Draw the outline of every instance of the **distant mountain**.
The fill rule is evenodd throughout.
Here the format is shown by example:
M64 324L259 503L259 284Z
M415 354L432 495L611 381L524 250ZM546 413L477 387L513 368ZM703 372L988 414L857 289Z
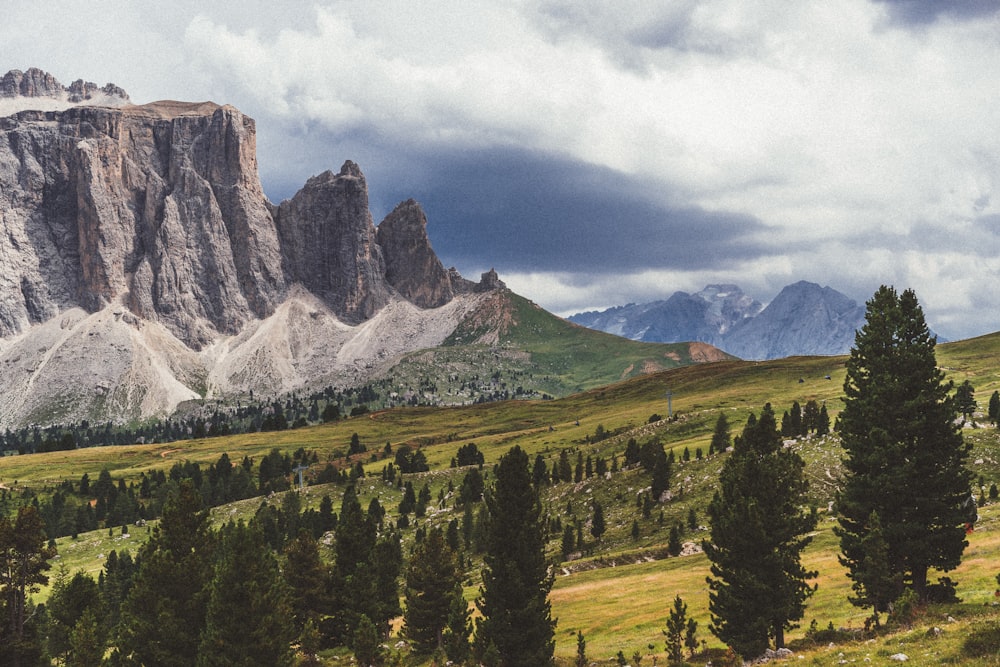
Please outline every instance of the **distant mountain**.
M592 311L571 316L570 320L578 324L635 340L650 342L673 342L696 341L715 344L733 327L745 319L756 315L762 310L762 304L748 296L737 285L709 285L702 291L692 294L678 291L666 300L660 300L644 304L631 304L611 308L602 312Z
M583 313L569 317L572 322L636 340L663 342L699 341L709 343L737 357L758 360L798 355L830 355L847 353L854 341L854 333L864 322L865 308L836 290L802 280L784 288L765 309L734 285L711 285L693 295L678 291L667 300L616 307L600 312Z

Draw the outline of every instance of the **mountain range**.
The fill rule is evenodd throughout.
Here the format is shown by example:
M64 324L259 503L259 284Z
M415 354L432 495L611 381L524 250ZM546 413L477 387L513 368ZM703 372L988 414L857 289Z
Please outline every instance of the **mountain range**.
M856 330L865 323L865 307L832 288L805 281L800 281L784 288L766 307L733 284L708 285L704 290L691 294L679 291L667 299L641 304L631 304L573 315L568 318L578 324L639 341L656 342L703 341L742 359L761 360L800 355L834 355L847 353L853 344Z
M66 88L43 70L9 71L0 82L0 160L0 397L0 427L96 420L133 421L169 416L185 403L284 393L327 385L358 386L403 368L408 379L392 391L439 399L445 381L456 386L450 401L473 400L470 382L497 396L532 394L539 386L566 392L675 365L726 357L705 345L657 346L619 343L561 320L511 293L491 269L476 283L443 266L429 243L426 214L415 200L403 201L376 226L369 211L367 182L359 166L348 159L339 170L313 176L292 198L275 205L264 196L257 172L255 121L229 105L165 101L133 106L123 89L78 81ZM584 374L574 366L596 354L615 362L595 359Z

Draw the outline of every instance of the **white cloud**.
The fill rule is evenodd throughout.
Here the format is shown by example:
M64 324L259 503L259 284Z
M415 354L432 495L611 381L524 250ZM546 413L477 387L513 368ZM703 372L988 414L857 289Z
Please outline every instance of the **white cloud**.
M985 286L997 283L999 266L956 238L950 247L948 231L968 229L970 219L1000 214L1000 105L995 104L996 72L1000 70L1000 15L930 17L912 29L890 18L890 8L863 0L828 3L746 2L726 0L672 2L561 0L393 2L249 1L236 13L228 6L184 0L160 6L100 0L94 3L52 2L7 8L0 30L0 52L10 67L50 69L65 83L75 78L119 83L139 102L169 97L234 103L259 121L262 168L306 159L285 153L314 137L368 137L411 154L511 146L629 173L669 205L745 215L768 228L761 240L784 250L783 256L737 262L723 274L663 267L607 281L584 281L585 265L576 273L537 273L500 276L519 291L557 312L668 296L673 290L695 291L709 282L732 281L764 301L788 282L805 279L830 285L862 300L881 282L914 287L953 335L1000 328L1000 303ZM336 168L346 157L333 145L314 150L328 163L299 169Z

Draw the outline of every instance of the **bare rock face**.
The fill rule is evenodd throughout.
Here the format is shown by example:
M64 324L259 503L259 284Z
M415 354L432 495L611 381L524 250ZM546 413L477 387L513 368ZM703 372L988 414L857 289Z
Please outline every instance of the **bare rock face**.
M309 179L306 184L293 198L282 203L277 212L277 221L284 257L285 270L290 282L298 283L320 298L345 322L354 324L370 318L390 300L385 281L385 263L376 239L376 232L368 206L368 191L365 179L356 163L347 160L338 175L328 171Z
M58 95L64 92L64 88L52 75L37 68L31 68L25 72L17 70L11 70L0 79L0 97L50 97Z
M95 83L76 80L66 88L53 75L36 68L31 68L24 72L12 69L0 78L0 116L26 110L64 110L71 106L79 105L122 106L129 103L129 97L123 89L110 83L100 88Z
M159 103L137 107L114 108L79 106L60 112L22 112L0 121L0 182L0 226L13 250L0 256L0 334L7 336L75 305L93 312L122 299L136 315L160 323L187 344L197 349L221 333L234 333L251 318L268 316L283 293L284 283L278 238L256 174L254 122L232 107Z
M477 285L442 267L429 244L424 213L414 201L403 202L376 230L369 210L367 185L359 167L348 160L339 172L316 175L292 198L275 207L265 199L257 174L255 122L231 106L163 101L134 107L120 88L76 81L67 88L41 70L11 71L0 80L0 397L0 427L31 423L63 423L78 419L123 420L168 415L182 400L250 391L288 391L314 382L362 381L399 354L440 344L489 292L504 287L492 270Z
M451 301L455 294L449 273L443 266L431 247L426 229L427 219L420 205L411 199L399 204L379 225L377 231L377 240L384 254L386 266L386 281L409 301L422 308L433 308L441 306Z

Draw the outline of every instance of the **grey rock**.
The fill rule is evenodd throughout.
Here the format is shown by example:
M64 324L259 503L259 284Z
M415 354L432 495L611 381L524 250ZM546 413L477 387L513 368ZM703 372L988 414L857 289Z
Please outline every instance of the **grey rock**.
M152 105L117 108L78 106L59 112L22 112L2 120L0 148L0 222L9 250L0 256L0 335L9 336L59 311L79 305L92 313L120 299L141 317L160 322L184 342L198 349L220 333L236 333L250 318L270 315L285 288L277 233L256 174L254 121L231 107L158 103Z
M371 317L389 301L389 294L385 279L385 261L376 240L376 232L368 206L368 191L366 181L359 167L351 161L346 161L337 175L329 171L309 179L302 189L278 208L277 221L284 258L284 265L290 282L298 283L324 300L338 317L349 323L358 323Z
M122 89L77 81L66 88L39 69L5 74L0 86L0 109L17 109L0 120L0 390L0 427L67 422L82 419L121 421L168 416L182 401L248 392L277 393L308 386L366 382L406 352L439 345L504 284L492 269L476 284L441 266L428 241L425 216L415 201L404 202L376 230L369 211L367 184L359 166L347 160L338 174L327 172L311 178L295 196L276 207L266 200L257 175L255 121L229 106L165 101L139 106L102 106L103 98L128 99ZM17 100L49 100L55 102L26 107Z
M416 305L425 308L439 307L451 301L455 294L452 287L450 274L443 266L432 249L426 230L427 218L419 204L411 199L399 204L377 227L377 241L383 252L385 261L387 282L403 296Z

